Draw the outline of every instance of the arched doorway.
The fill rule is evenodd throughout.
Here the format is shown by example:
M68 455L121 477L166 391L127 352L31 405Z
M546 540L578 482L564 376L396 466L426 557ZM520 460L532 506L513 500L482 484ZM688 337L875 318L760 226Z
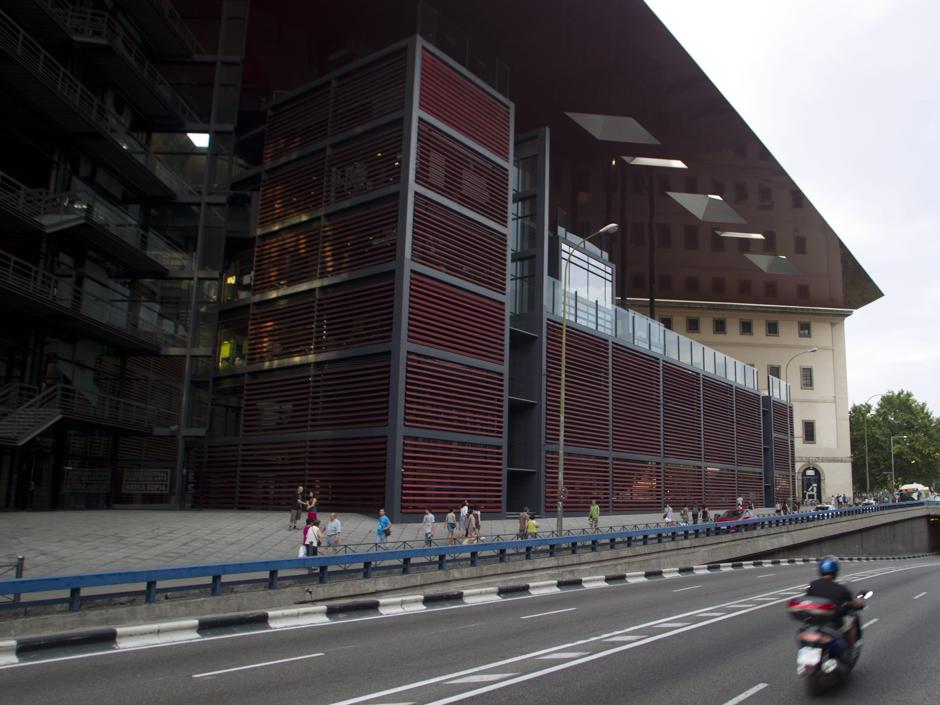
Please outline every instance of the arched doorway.
M822 474L818 468L810 466L803 469L801 473L801 494L803 503L812 502L821 503L823 495Z

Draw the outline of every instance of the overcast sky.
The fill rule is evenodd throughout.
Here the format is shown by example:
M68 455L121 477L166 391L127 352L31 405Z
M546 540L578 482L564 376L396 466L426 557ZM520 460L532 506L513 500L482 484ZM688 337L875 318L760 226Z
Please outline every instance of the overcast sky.
M852 315L847 322L849 404L889 390L907 389L940 415L940 183L936 177L940 155L940 0L646 0L652 8L772 152L886 295Z

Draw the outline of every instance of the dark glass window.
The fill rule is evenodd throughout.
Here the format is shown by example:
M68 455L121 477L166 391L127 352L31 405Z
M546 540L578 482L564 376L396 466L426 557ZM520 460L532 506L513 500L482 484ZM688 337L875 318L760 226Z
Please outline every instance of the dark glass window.
M798 190L791 190L791 202L793 208L803 208L804 200L803 194Z
M690 317L686 319L686 333L700 333L700 323L699 318L695 317Z
M687 250L698 250L698 227L695 225L686 225L683 230L684 240L684 248Z
M698 180L696 176L687 176L685 179L685 190L690 193L698 193Z
M630 276L630 285L634 292L643 292L646 288L646 284L644 274L635 273Z
M799 337L806 338L812 337L812 329L811 322L807 321L799 321L798 324L798 331Z
M763 233L764 237L763 246L764 253L774 253L776 250L776 233L772 230L768 230Z
M739 329L740 335L744 335L749 336L753 334L753 324L752 320L744 319L739 321Z
M737 239L738 252L751 252L751 240L747 239Z
M630 245L640 247L644 247L646 243L646 235L647 225L644 223L632 223L630 233Z
M768 371L768 375L775 377L779 379L781 378L781 365L768 365L767 369Z
M660 323L667 329L672 331L673 321L671 317L660 317Z
M727 331L726 320L723 318L714 318L713 321L713 334L725 334Z
M804 420L802 423L803 431L803 444L816 444L815 421Z
M801 389L810 390L814 389L813 368L811 367L800 367L800 383Z
M773 209L773 194L772 189L767 185L763 184L758 186L758 198L759 208L766 210Z
M746 201L748 198L748 193L747 184L744 182L735 182L734 186L735 194L735 201Z
M774 321L768 320L766 323L766 336L779 336L779 325L778 321Z
M794 238L794 250L796 254L807 254L807 237L800 235L796 235Z
M713 252L723 252L725 249L725 239L713 232L711 239L711 248Z
M777 296L778 291L777 286L777 282L773 281L769 281L764 283L764 295L769 298L773 298Z
M699 280L697 276L687 276L686 279L686 287L685 287L688 292L699 292Z
M752 284L751 280L748 279L744 280L738 280L738 294L742 296L750 296L752 292Z
M810 290L809 285L805 284L797 284L797 298L802 300L806 300L810 298Z
M669 223L658 223L656 227L657 237L656 243L658 248L666 249L671 248L672 243L671 240L671 229Z
M724 182L718 181L713 181L712 188L712 194L724 197L726 186Z
M712 277L712 291L716 294L724 294L726 289L726 281L724 277Z

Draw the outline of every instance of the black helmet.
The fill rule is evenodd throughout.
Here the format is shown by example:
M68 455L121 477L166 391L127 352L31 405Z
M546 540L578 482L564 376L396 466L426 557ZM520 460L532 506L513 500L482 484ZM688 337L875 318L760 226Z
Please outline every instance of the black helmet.
M819 574L822 576L830 576L834 578L837 577L839 570L839 561L833 556L826 556L819 561L818 568Z

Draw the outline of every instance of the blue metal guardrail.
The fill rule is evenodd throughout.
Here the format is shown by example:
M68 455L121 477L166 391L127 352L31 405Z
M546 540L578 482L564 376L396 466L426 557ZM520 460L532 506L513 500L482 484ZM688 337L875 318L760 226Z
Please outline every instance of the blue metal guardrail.
M16 601L24 594L68 591L68 595L30 601L0 602L0 609L20 608L67 603L70 611L79 611L83 602L82 589L111 586L145 585L144 590L125 592L85 595L84 600L96 600L143 595L146 604L155 602L158 594L205 589L213 596L222 595L223 577L267 573L267 578L227 582L226 586L265 581L268 589L278 589L282 571L294 571L290 580L315 580L325 584L334 575L353 564L363 566L355 572L365 579L371 578L375 572L390 573L385 565L379 572L378 563L399 562L395 572L410 574L415 567L446 570L451 562L478 566L482 553L492 561L503 563L518 555L529 561L538 556L555 557L561 549L575 555L583 544L590 552L643 545L706 537L735 532L757 530L925 505L925 502L907 502L785 515L772 515L738 521L650 528L600 533L417 548L368 551L356 554L340 554L311 557L200 565L115 572L0 580L0 596L13 596ZM199 580L177 585L158 587L159 582ZM417 566L412 562L418 559L427 559ZM205 578L211 579L207 587Z

